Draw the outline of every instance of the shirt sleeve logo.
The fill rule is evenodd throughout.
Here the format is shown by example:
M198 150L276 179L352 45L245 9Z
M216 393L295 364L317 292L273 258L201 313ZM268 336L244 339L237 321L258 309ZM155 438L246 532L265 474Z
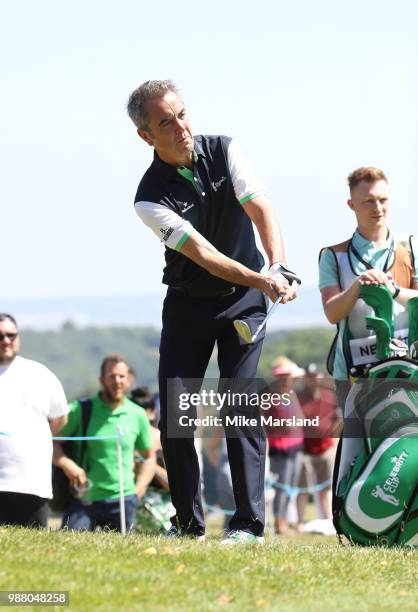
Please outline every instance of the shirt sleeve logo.
M167 242L169 238L172 234L174 232L174 228L172 227L168 227L170 228L160 228L160 230L159 230L162 235L162 240L165 242Z

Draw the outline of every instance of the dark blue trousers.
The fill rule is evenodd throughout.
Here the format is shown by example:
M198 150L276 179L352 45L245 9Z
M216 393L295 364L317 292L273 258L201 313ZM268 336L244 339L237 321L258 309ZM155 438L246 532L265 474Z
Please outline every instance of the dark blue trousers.
M218 350L217 356L221 379L230 379L231 383L244 379L251 382L255 378L264 336L264 330L253 344L245 344L238 335L233 325L234 319L248 319L253 332L266 316L266 303L264 295L258 290L238 286L234 294L221 297L192 297L172 289L168 290L163 309L163 324L160 348L159 382L160 390L160 423L161 439L172 499L177 514L171 521L190 534L204 534L204 517L202 507L199 466L193 438L174 435L169 423L174 424L179 414L178 399L170 390L173 379L188 390L198 392L215 344ZM264 500L265 440L264 433L257 418L257 426L248 428L227 427L227 445L236 507L236 511L230 522L230 529L242 529L262 536L265 521ZM258 408L240 408L240 413L258 417ZM183 379L196 379L194 383Z
M66 511L63 516L61 528L66 528L72 531L94 531L97 526L114 530L121 531L121 520L119 498L86 503L80 500L75 500ZM132 528L135 518L135 513L137 505L137 495L129 495L124 497L126 527L128 532Z

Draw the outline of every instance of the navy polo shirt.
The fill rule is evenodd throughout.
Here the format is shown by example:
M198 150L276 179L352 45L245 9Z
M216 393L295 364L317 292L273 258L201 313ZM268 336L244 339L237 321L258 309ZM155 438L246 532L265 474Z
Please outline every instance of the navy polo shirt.
M139 216L154 232L166 246L165 257L166 262L162 282L170 286L191 288L197 290L223 290L232 287L230 283L209 273L181 253L181 248L190 236L197 231L207 239L221 253L257 272L264 266L264 260L256 245L252 222L241 206L247 201L265 192L242 153L233 140L225 136L194 136L193 169L173 166L163 162L154 152L154 160L140 182L135 199L135 209Z

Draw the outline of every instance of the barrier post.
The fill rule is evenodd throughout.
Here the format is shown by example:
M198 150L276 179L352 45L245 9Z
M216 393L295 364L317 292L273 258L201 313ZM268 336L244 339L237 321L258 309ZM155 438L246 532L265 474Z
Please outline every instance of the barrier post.
M123 472L122 451L121 439L122 437L122 431L120 426L117 427L118 436L116 440L117 452L118 465L119 485L119 497L120 511L121 533L122 535L126 535L126 517L125 513L124 492Z

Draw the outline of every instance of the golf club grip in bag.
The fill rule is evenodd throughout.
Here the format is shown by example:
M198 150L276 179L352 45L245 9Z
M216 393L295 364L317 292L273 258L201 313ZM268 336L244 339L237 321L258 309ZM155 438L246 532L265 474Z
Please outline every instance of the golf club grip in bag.
M344 535L354 543L369 546L377 545L392 546L418 546L418 363L407 359L390 358L371 367L367 377L352 386L346 402L346 412L353 421L357 418L358 430L364 435L356 438L344 437L340 440L339 458L336 467L339 472L333 487L333 517L337 533Z

